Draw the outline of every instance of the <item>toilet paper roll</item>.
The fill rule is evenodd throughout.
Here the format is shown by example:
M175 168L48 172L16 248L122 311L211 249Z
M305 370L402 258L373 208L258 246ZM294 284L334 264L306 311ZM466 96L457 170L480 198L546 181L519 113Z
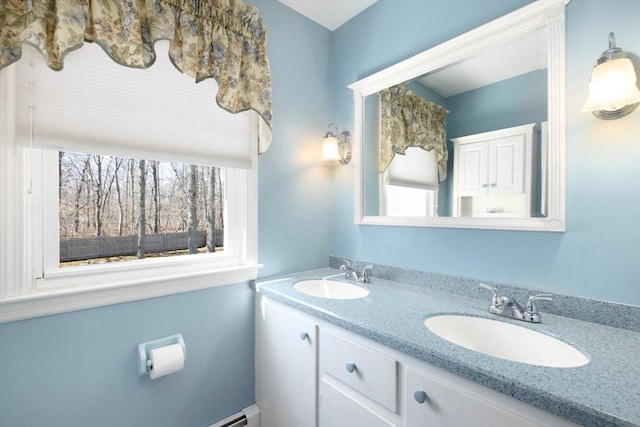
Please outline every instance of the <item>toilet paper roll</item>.
M166 346L150 350L150 378L155 379L182 370L184 366L184 352L182 347L179 343Z

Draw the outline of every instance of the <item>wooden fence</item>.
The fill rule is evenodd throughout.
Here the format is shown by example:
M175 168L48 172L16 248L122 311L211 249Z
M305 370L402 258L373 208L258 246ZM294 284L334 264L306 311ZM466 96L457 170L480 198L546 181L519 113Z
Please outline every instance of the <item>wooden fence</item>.
M136 255L137 251L137 235L128 235L124 236L107 236L84 238L60 238L60 262L119 256ZM178 232L176 233L168 233L146 234L145 239L145 253L157 253L188 249L188 232ZM206 231L197 231L196 239L198 247L204 247L206 243ZM223 247L223 230L215 230L215 247Z

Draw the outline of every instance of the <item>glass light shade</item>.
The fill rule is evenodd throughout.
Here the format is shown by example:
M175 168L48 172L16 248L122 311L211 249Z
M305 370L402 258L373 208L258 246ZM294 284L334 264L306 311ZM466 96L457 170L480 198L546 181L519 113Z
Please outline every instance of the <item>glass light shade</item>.
M341 160L341 156L340 156L337 138L332 136L328 136L324 138L322 148L321 160L326 161L337 161Z
M614 111L631 104L640 103L640 91L636 85L637 77L635 74L632 62L627 58L618 58L598 65L593 70L589 88L589 95L585 104L582 108L582 112L607 111Z

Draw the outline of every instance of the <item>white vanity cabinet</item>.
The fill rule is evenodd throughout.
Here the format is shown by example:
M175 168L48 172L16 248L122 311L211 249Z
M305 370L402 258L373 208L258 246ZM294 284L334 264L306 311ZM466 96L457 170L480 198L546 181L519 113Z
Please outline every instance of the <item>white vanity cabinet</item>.
M406 427L441 426L507 427L540 427L544 426L563 427L576 427L577 425L554 415L540 410L510 397L455 375L434 367L419 367L415 365L407 368L405 393L406 399Z
M535 200L533 200L536 172L534 148L537 144L537 124L530 124L452 139L454 146L454 214L461 217L470 216L477 217L496 216L530 217L535 206Z
M289 307L258 297L256 305L256 389L256 402L261 410L261 427L296 427L316 425L316 410L317 380L316 372L317 326L313 319Z
M256 302L256 401L261 410L261 427L454 427L465 426L490 427L532 426L575 427L573 423L498 392L365 338L350 331L339 328L258 294Z

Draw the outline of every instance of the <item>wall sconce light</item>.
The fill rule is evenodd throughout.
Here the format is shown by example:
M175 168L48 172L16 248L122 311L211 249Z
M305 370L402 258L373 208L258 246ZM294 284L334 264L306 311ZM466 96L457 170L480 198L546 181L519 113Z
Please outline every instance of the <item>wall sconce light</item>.
M589 86L589 95L585 104L582 108L582 112L590 112L595 116L601 119L610 120L621 118L635 110L640 102L640 57L630 52L626 52L615 46L615 36L612 31L609 35L609 49L603 52L593 70Z
M350 162L352 154L351 149L351 133L348 131L344 131L338 135L338 127L333 123L329 123L328 130L323 140L321 160L326 161L339 161L343 166Z

